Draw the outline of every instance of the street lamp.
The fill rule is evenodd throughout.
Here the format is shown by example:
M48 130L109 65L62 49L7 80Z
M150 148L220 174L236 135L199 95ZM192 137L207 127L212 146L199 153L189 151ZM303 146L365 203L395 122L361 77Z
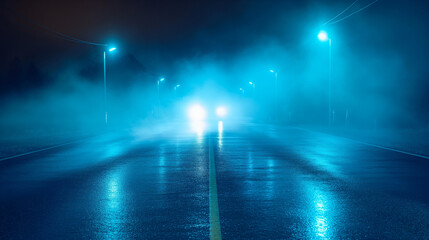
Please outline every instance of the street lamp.
M275 79L275 96L277 100L277 94L278 80L278 76L277 78L278 74L277 71L275 71L271 69L272 70L268 70L272 73L274 73Z
M249 82L249 83L252 87L252 93L254 99L255 97L255 83L253 82Z
M157 89L158 95L157 93L158 97L158 102L159 100L159 96L160 98L159 94L160 96L160 83L166 80L164 79L166 78L160 78L157 82Z
M182 85L178 84L175 86L174 87L174 94L176 98L177 96L177 88L178 88Z
M107 126L108 119L107 102L107 92L106 75L106 49L104 52L104 99L105 117L105 123ZM116 48L114 47L112 47L108 49L108 52L112 52L116 50Z
M277 91L278 85L278 72L273 70L272 68L271 70L268 70L272 73L274 73L275 79L275 91L274 89L275 93L274 95L275 99L275 116L277 115L278 107L278 89Z
M160 78L157 82L157 90L158 106L158 116L160 116L160 106L161 108L160 103L160 84L165 81L165 78L164 77Z
M318 39L323 42L327 41L329 39L328 36L327 32L322 30L323 31L320 31L318 35Z
M321 30L318 35L318 39L323 42L329 41L329 101L329 126L331 126L332 122L332 41L329 37L327 33L328 32Z

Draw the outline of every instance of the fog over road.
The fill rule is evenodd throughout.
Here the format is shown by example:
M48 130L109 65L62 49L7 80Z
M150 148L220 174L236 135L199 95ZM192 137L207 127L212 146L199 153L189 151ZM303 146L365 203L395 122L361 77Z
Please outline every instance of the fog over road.
M112 132L43 151L6 160L0 162L0 239L209 239L359 239L429 239L429 160L415 156L367 145L347 139L301 129L263 125L250 125L230 126L225 122L188 132L188 125L178 126L149 137L141 132Z

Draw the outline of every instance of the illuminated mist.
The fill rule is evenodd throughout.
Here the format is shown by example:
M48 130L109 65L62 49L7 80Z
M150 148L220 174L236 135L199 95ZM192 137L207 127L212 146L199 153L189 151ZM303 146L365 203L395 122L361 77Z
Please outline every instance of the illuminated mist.
M399 2L393 2L380 19L377 7L342 24L323 26L319 24L338 10L342 4L323 4L318 1L308 1L292 7L286 3L276 6L264 6L260 3L250 3L240 10L236 5L232 6L234 13L226 14L223 25L216 25L214 20L192 29L186 37L168 38L158 42L152 39L141 43L136 40L125 39L107 59L107 107L109 115L108 126L113 129L135 127L142 123L173 121L181 121L187 118L187 108L194 103L200 103L212 110L220 106L228 107L228 116L238 121L298 125L326 126L328 122L328 44L317 39L318 32L324 27L332 39L332 93L333 127L374 129L379 128L426 129L429 118L426 110L428 98L425 90L428 86L427 77L428 73L422 60L427 59L428 47L423 47L429 35L417 36L413 29L419 29L423 24L416 18L397 19ZM104 117L102 62L102 49L86 47L77 53L72 53L78 46L71 45L60 53L49 52L41 61L34 60L33 70L19 64L8 64L4 69L4 85L12 90L2 92L1 115L1 128L4 133L48 132L101 130L105 128ZM44 78L35 88L29 84L20 88L11 88L10 81L21 81L28 77ZM31 74L19 77L12 72L27 69ZM410 29L401 29L402 33L398 36L398 26L405 26L407 22L414 24ZM403 43L405 37L414 41L412 45ZM159 95L157 81L162 77L166 79L159 86ZM416 6L410 4L407 8L416 10ZM423 13L417 11L418 18L423 18ZM270 14L260 12L270 10ZM58 54L63 56L57 61Z

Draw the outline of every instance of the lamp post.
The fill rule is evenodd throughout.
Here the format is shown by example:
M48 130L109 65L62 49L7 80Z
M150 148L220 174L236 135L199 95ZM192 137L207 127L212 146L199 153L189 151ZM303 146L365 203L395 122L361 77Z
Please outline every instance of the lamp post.
M274 91L275 91L274 97L275 103L275 111L274 115L275 119L277 117L278 109L278 100L279 102L278 97L278 72L273 70L272 68L271 70L268 70L272 73L274 73L275 81L275 87Z
M160 83L161 83L166 80L164 79L166 78L160 78L157 82L157 90L158 102L160 102Z
M104 52L104 99L105 121L106 126L108 122L107 99L107 91L106 74L106 49ZM116 50L116 48L114 47L108 49L108 52L112 52Z
M177 88L178 88L182 85L178 84L174 87L175 98L176 96L177 98Z
M253 90L252 89L253 93L253 98L255 98L255 83L254 82L250 82L248 83L252 86Z
M329 91L328 95L329 93L328 99L329 97L328 103L329 101L329 126L333 125L332 124L332 41L330 37L329 39L327 32L322 30L323 31L320 31L318 35L318 39L323 42L329 41Z
M160 102L160 84L165 81L165 78L160 78L157 82L157 90L158 106L158 117L160 117L160 107L161 109Z
M278 80L277 75L278 75L277 71L275 71L271 69L272 70L268 70L272 73L274 73L275 79L275 86L276 94L277 96L277 91L278 83L277 78Z

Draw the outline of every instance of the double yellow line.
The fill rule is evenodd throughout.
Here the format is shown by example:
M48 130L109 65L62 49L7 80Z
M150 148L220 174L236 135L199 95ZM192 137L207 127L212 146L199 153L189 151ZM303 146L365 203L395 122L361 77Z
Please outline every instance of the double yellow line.
M216 178L216 168L215 163L214 152L213 141L211 137L209 137L209 196L210 218L210 240L222 240L219 212L218 201L217 189Z

